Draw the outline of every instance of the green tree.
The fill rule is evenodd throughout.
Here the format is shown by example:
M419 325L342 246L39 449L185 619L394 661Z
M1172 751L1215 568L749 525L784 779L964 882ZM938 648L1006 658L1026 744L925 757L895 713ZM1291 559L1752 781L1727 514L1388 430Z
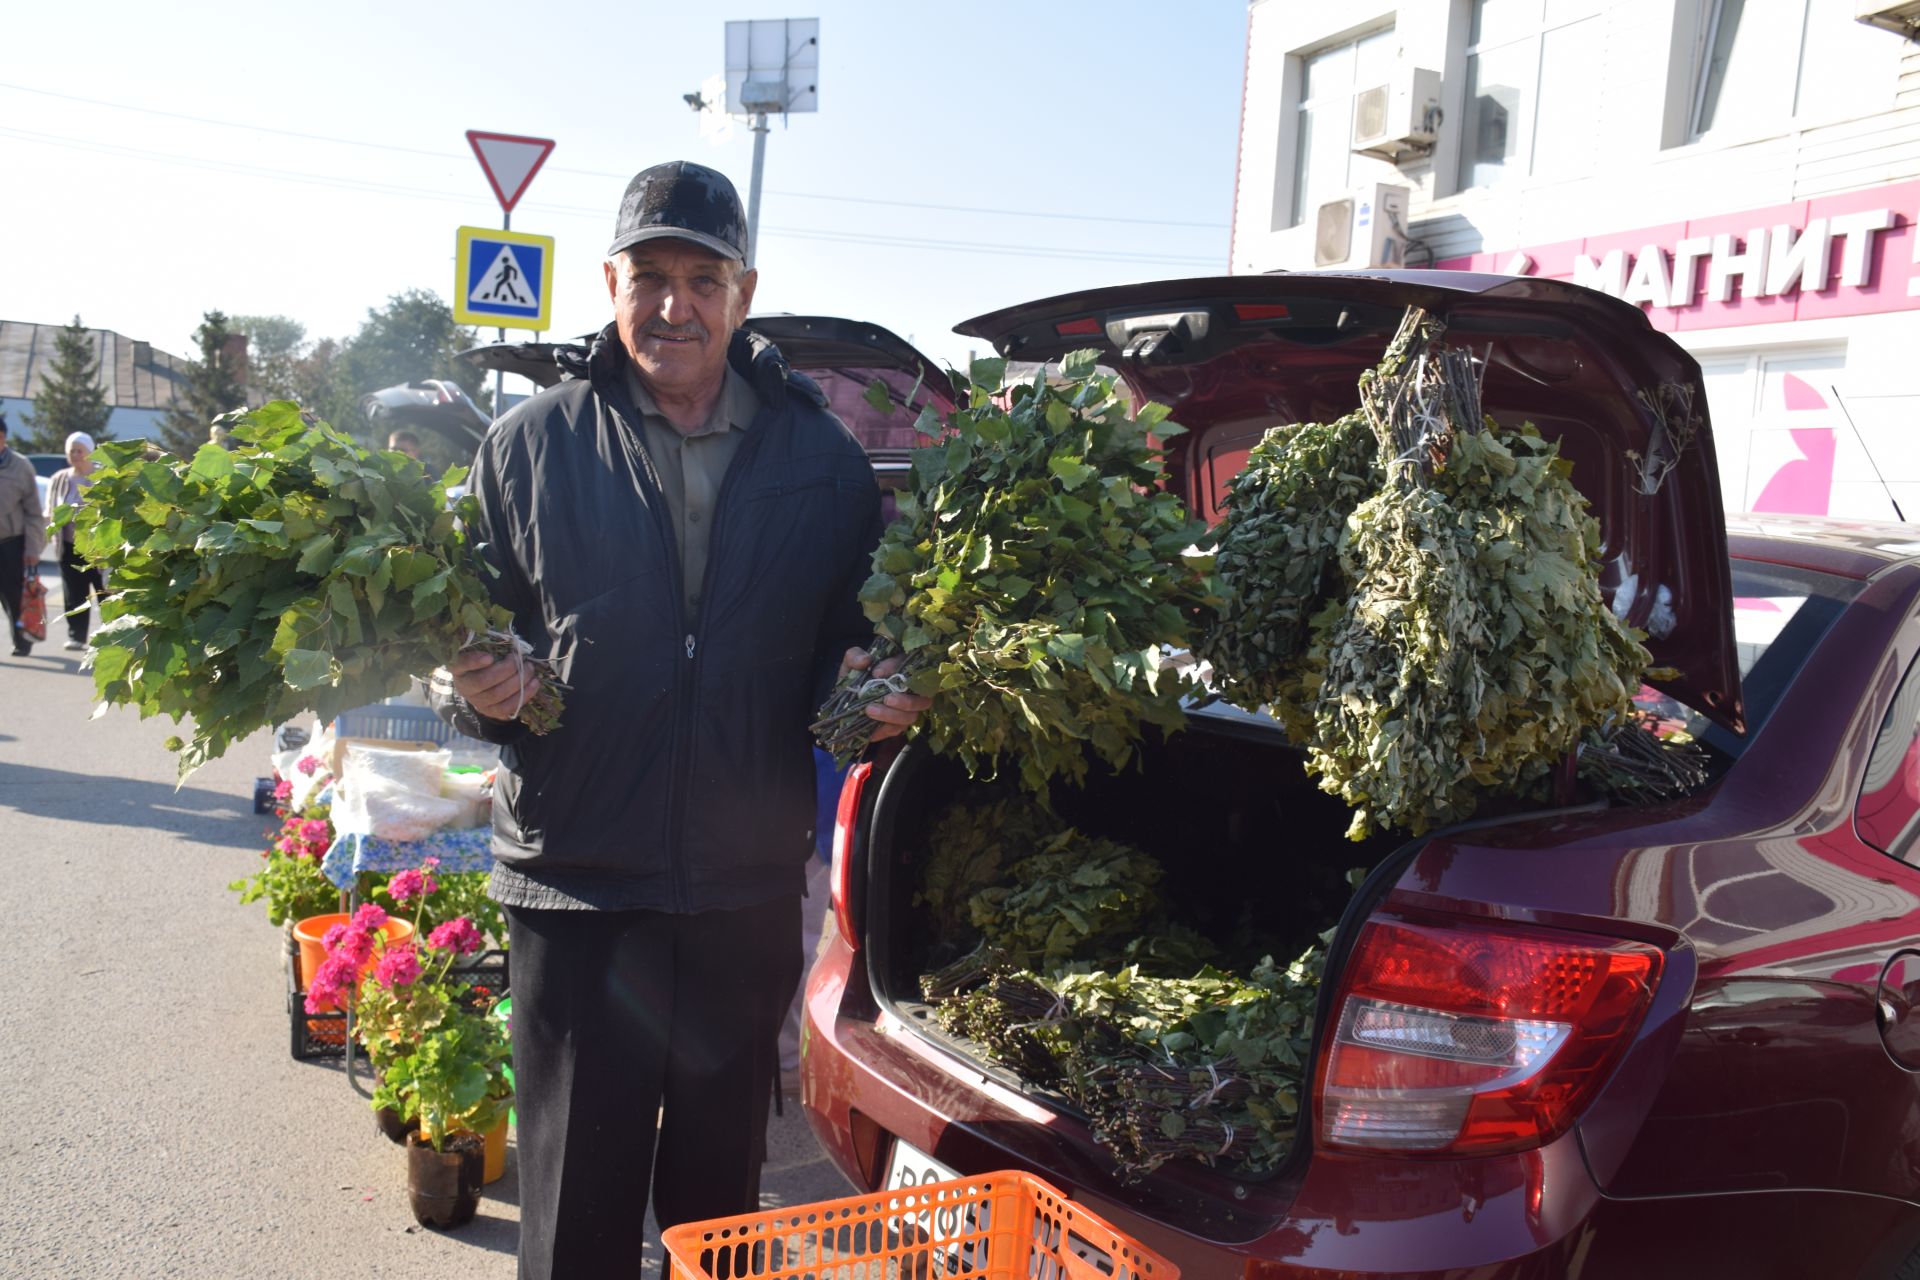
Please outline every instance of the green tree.
M229 322L229 329L248 336L248 381L249 399L255 402L298 398L297 366L306 353L306 330L304 325L289 317L277 315L234 315Z
M491 405L482 374L457 356L475 344L474 332L455 323L449 305L430 291L413 290L391 296L384 308L370 309L366 320L352 337L331 351L321 342L301 365L300 382L309 395L303 403L338 428L369 442L376 435L361 408L360 398L372 391L410 381L433 378L455 381L484 408Z
M56 336L53 365L42 381L32 415L23 415L24 432L18 443L23 452L62 452L69 433L86 432L98 443L112 437L107 425L112 410L99 379L99 364L91 334L77 314L70 325L62 328Z
M209 439L209 427L214 417L245 406L242 360L226 349L231 332L227 316L217 309L203 314L203 324L194 332L201 359L189 365L185 384L160 424L160 442L167 450L188 458Z

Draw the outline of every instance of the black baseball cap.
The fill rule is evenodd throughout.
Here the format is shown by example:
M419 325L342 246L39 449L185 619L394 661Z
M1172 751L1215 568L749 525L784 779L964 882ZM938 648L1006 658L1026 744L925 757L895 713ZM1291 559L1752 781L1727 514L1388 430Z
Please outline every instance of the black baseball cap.
M647 168L629 182L620 206L614 239L606 254L609 258L640 242L658 238L675 238L691 241L732 260L746 260L746 216L737 191L727 177L714 169L687 161L673 161Z

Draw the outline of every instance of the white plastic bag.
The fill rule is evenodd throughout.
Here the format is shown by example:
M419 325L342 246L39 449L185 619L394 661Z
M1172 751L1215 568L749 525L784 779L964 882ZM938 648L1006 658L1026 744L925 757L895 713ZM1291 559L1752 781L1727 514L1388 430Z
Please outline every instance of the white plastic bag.
M343 834L359 834L391 841L420 840L460 818L465 802L441 796L440 787L450 755L447 750L409 751L350 744L345 749L342 773L337 781L331 817L336 829Z
M463 807L461 814L451 825L464 830L489 825L491 818L491 774L477 773L448 773L443 777L441 791L444 797L458 801Z

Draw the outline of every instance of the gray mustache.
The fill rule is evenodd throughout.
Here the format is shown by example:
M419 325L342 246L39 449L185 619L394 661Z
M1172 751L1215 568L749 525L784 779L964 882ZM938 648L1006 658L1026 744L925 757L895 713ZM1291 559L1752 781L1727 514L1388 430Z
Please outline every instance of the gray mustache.
M705 339L708 335L705 327L696 321L686 326L649 325L643 332L644 337L660 337L674 339Z

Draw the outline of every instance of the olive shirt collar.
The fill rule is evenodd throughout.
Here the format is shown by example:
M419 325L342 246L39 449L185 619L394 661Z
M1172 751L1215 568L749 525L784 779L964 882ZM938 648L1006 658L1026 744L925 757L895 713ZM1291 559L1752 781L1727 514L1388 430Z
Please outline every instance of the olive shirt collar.
M729 428L749 432L760 407L760 399L747 379L734 369L731 360L726 364L722 390L704 423L694 430L683 432L666 419L657 402L642 380L629 358L624 364L626 389L637 413L644 419L658 419L670 429L690 438L721 433Z

